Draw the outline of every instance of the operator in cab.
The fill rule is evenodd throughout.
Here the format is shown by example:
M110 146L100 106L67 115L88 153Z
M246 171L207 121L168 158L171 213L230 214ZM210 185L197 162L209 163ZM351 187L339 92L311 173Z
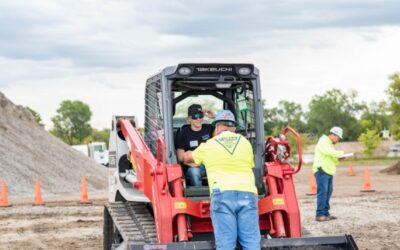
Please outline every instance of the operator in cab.
M193 151L186 151L184 159L186 163L204 164L207 170L211 196L211 203L210 210L217 250L236 249L237 241L241 244L243 250L251 250L260 249L260 235L258 209L258 200L254 174L252 169L254 168L254 157L251 143L243 136L235 132L238 124L232 112L228 110L222 110L217 114L213 123L215 124L215 136L206 142L201 144L198 148Z
M206 141L211 138L214 130L214 126L207 124L203 123L204 115L205 115L210 119L214 119L215 117L214 113L209 110L203 110L201 105L197 104L192 104L188 109L188 117L187 119L189 126L183 127L179 133L177 139L177 155L180 162L184 161L184 153L187 151L192 151L196 149L201 143ZM198 165L194 163L185 164L184 162L183 166L183 171L185 175L189 180L191 186L195 186L197 187L202 186L202 178L206 176L206 171L204 165Z

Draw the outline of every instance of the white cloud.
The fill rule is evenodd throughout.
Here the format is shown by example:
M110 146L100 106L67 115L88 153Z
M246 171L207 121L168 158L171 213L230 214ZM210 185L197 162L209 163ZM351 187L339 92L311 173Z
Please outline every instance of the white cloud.
M249 55L261 70L264 94L270 107L276 105L279 100L286 99L301 103L306 106L314 94L321 94L330 88L339 88L346 92L355 89L359 91L360 98L368 102L385 98L384 90L388 85L388 76L400 69L397 59L400 55L400 50L396 44L400 42L400 27L382 27L369 29L325 29L304 31L302 35L293 33L286 38L299 42L297 46L293 44L284 48L268 48ZM364 39L369 36L375 39ZM313 46L317 43L321 46Z
M112 115L117 114L136 115L143 118L144 110L144 80L146 76L142 74L122 72L86 72L75 75L57 78L45 79L41 79L40 82L32 81L25 81L18 84L7 87L4 92L10 99L19 104L27 105L41 114L46 127L50 129L51 117L55 116L58 108L62 100L80 100L89 105L93 113L92 120L92 125L97 128L102 128L109 127Z
M40 113L48 127L61 101L67 99L79 99L90 105L93 112L93 126L99 128L108 127L112 114L138 115L142 124L144 111L144 89L146 78L164 67L184 62L243 62L254 63L261 71L263 95L270 107L284 99L307 105L313 95L319 95L332 88L339 88L346 92L355 89L359 91L361 99L369 102L385 98L384 91L388 83L387 76L399 70L400 42L400 16L396 12L400 6L399 1L336 1L331 4L309 0L295 1L271 1L267 4L263 1L218 1L208 1L194 2L157 0L149 2L141 1L43 1L37 2L16 1L0 2L0 90L16 103L29 106Z

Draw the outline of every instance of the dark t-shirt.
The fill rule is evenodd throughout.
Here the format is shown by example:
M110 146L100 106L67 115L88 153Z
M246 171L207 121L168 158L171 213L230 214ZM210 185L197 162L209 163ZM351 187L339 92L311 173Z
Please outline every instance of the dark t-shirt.
M202 129L199 131L193 131L190 126L183 127L183 129L179 132L177 140L177 149L181 149L185 151L191 150L192 151L198 147L201 143L206 141L212 137L213 129L214 131L214 126L213 126L209 124L202 124ZM188 166L184 165L184 172L186 172Z

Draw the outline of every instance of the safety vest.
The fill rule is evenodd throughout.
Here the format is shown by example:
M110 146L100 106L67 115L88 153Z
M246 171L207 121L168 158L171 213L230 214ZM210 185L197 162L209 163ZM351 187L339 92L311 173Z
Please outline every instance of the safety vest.
M225 131L203 143L191 153L196 164L205 166L211 194L213 189L218 189L221 191L238 191L251 192L257 194L257 190L255 184L255 179L253 171L254 165L254 158L252 146L246 138L239 134L228 131Z
M318 142L315 149L315 153L313 167L313 173L317 172L319 167L321 167L324 172L330 175L334 175L336 172L336 167L339 162L338 158L340 158L344 153L343 151L337 150L335 149L334 145L328 136L324 135L318 140Z

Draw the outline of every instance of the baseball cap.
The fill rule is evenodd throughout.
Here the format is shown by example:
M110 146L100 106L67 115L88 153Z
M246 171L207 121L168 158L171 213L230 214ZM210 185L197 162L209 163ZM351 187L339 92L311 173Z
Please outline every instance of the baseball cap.
M222 121L230 122L234 124L236 126L238 126L238 124L235 119L235 117L231 111L229 110L224 110L220 111L216 114L215 119L212 123L212 125L215 125L217 122Z
M343 132L342 128L338 127L333 127L330 129L330 133L337 135L341 140L343 136Z
M189 106L188 111L188 116L192 117L196 117L194 116L201 118L203 117L203 113L202 106L198 104L193 104Z

